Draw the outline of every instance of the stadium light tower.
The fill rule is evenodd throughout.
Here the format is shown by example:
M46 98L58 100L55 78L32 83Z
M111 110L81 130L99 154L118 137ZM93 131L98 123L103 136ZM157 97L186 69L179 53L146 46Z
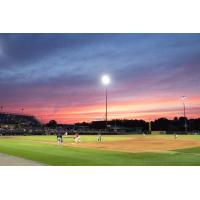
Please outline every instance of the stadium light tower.
M183 104L183 108L184 116L184 120L185 134L187 131L187 124L186 115L186 111L185 100L188 98L186 96L182 96L182 99L181 97Z
M108 91L107 93L107 88L110 83L110 81L111 81L109 76L107 75L103 75L102 78L102 84L106 86L106 108L105 117L106 127L105 127L107 130L107 118L108 120L107 115L108 115L107 110L107 98L108 94L107 96Z

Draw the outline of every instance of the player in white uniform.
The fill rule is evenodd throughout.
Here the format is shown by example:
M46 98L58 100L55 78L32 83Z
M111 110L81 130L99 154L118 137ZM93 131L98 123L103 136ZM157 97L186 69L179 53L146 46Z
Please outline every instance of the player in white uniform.
M77 133L76 132L75 139L75 143L80 143L80 135Z
M101 142L102 138L102 135L99 133L97 136L97 142Z
M68 134L67 130L64 135L67 136Z
M176 133L174 136L175 139L178 139L178 135Z

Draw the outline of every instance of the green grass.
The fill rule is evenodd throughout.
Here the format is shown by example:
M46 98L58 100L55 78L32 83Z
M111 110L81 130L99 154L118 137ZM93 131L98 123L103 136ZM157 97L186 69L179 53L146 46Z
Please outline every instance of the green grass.
M176 150L172 152L160 153L129 153L109 151L93 149L70 147L59 146L52 144L46 144L38 142L40 141L55 141L55 136L24 136L22 137L0 137L0 152L7 154L21 157L43 163L49 165L60 166L58 165L75 166L200 166L200 147L196 148ZM109 141L129 139L131 137L138 137L136 136L108 136L103 138L105 141ZM95 141L97 137L93 136L85 136L81 138L83 142L86 141ZM180 136L187 139L190 138L199 140L200 136ZM164 137L168 138L173 136L151 136L154 137ZM65 139L67 140L72 141L72 137L71 139Z

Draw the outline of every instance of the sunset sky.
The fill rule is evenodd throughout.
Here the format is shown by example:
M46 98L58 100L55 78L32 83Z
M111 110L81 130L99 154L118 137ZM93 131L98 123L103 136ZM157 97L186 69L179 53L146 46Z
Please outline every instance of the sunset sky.
M101 120L105 119L105 87L101 83L101 76L107 73L111 78L111 83L108 88L108 118L113 119L117 118L138 119L151 120L161 117L166 117L170 118L183 116L183 108L181 96L187 96L186 103L187 112L187 117L192 118L200 117L200 34L0 34L0 106L3 106L3 112L9 112L20 113L23 107L25 114L34 115L45 123L54 118L58 123L69 123L86 121Z

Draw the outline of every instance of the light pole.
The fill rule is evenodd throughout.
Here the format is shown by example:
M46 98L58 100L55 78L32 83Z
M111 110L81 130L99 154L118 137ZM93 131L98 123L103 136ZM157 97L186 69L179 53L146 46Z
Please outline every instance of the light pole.
M151 124L151 120L149 118L149 134L151 134L152 130Z
M183 103L183 107L184 117L184 123L185 133L187 133L187 126L186 113L185 100L186 99L188 98L186 96L182 96L182 98L181 98Z
M1 106L1 113L3 110L3 106Z
M106 105L105 120L105 129L107 129L107 123L108 117L107 119L108 112L107 108L108 100L108 94L107 87L110 83L110 77L107 75L103 75L102 78L102 84L106 86L106 95L105 93L106 97Z

